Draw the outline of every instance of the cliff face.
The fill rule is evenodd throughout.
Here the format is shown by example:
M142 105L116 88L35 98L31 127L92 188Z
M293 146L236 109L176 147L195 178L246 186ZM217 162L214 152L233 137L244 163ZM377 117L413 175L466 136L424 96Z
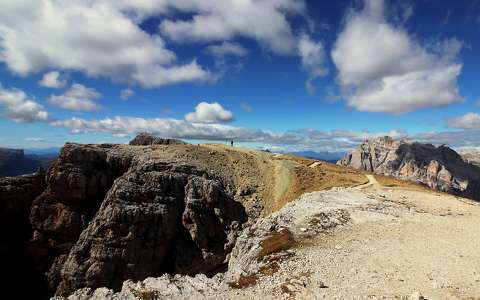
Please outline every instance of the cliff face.
M50 291L54 291L58 283L60 274L60 268L68 253L97 211L114 180L128 169L133 155L125 152L121 152L109 145L98 146L67 144L62 150L58 159L47 173L47 187L39 197L35 199L31 208L30 219L33 230L33 235L30 250L38 272L47 272L47 279Z
M171 163L138 162L129 171L116 180L97 214L71 250L61 269L61 281L56 294L65 295L85 286L92 287L108 286L119 290L126 279L138 280L167 273L187 274L206 273L215 273L225 262L226 254L232 249L235 239L235 233L246 219L244 208L225 194L221 182L190 166Z
M367 141L361 144L359 148L351 151L343 158L336 163L339 165L348 166L354 168L374 172L378 174L393 176L402 179L418 182L426 185L431 188L466 197L480 201L480 168L464 161L460 155L453 150L445 146L436 147L430 144L412 143L404 141L396 141L389 137L382 137L376 139Z
M25 296L32 295L40 295L46 293L41 274L34 271L34 263L26 249L27 249L32 232L31 226L28 217L33 200L42 193L46 186L44 173L41 172L33 174L25 175L21 176L0 178L0 235L2 238L0 245L0 273L4 286L8 288L3 296L8 298L10 291L24 290L24 282L29 282L29 290Z
M162 147L174 147L169 145L147 146L65 144L59 157L47 173L0 179L0 207L1 227L7 240L1 249L2 271L18 267L18 262L28 258L28 266L19 269L26 274L32 274L31 283L39 285L32 298L56 294L67 295L79 288L88 287L108 287L118 290L125 279L142 280L149 276L159 276L166 273L193 274L214 274L224 269L228 262L227 256L233 247L236 237L247 217L244 206L234 200L235 190L231 184L215 173L175 158L175 151L170 155L174 158L153 157L144 153ZM23 282L17 276L12 282Z
M10 149L0 148L0 176L14 176L31 173L41 166L39 161L30 158L24 155L24 151L22 150Z

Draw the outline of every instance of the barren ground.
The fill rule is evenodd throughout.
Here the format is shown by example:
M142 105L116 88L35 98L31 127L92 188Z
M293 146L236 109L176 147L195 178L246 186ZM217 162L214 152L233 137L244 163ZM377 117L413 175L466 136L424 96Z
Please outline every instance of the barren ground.
M280 215L291 221L286 226L294 234L295 245L269 269L260 274L255 284L241 288L232 288L219 278L204 279L205 285L200 289L194 285L181 291L181 299L393 299L420 299L416 293L420 293L427 299L480 299L480 203L442 193L435 192L415 184L388 177L372 175L313 160L218 145L181 145L177 146L159 146L142 149L148 156L183 161L197 165L230 180L244 191L237 194L236 199L245 205L251 217ZM168 299L167 290L162 288L153 292Z

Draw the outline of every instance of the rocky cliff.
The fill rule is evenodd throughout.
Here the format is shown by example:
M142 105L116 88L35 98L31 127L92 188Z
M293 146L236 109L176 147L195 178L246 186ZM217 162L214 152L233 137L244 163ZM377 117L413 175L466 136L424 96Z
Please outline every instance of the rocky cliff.
M248 262L255 261L258 257L284 248L284 243L292 243L289 232L252 231L263 245L260 252L249 250L249 233L242 234L243 247L236 246L237 236L261 217L269 214L306 192L340 185L348 186L364 182L366 177L358 172L297 157L281 156L266 152L220 145L189 145L182 142L142 135L134 139L130 145L86 145L66 143L58 158L46 173L0 179L0 213L5 240L1 255L3 276L12 278L12 288L1 295L7 298L43 299L55 295L67 296L79 289L108 288L118 292L126 280L141 281L148 277L197 275L209 278L225 271L232 261L239 261L248 252ZM243 267L231 268L242 278ZM26 279L29 283L29 289L21 288ZM12 269L20 271L13 275ZM240 250L232 252L235 246Z
M126 279L142 280L148 276L159 276L166 273L213 275L226 268L229 254L234 245L237 233L247 219L245 208L234 199L237 195L237 187L222 170L201 163L189 154L198 147L178 142L159 143L160 138L144 147L140 137L131 145L85 145L66 143L57 160L46 173L0 179L0 214L4 239L1 249L2 270L11 278L11 269L16 268L22 273L32 275L31 282L39 287L24 296L36 298L55 294L67 295L80 288L87 287L107 287L118 290ZM203 157L212 158L209 149L202 149ZM22 282L16 276L11 282ZM19 266L19 261L25 261L26 266ZM170 149L175 146L183 148Z
M443 145L437 147L430 144L424 144L399 140L395 140L389 137L381 137L376 139L366 141L361 144L358 149L352 150L343 158L336 163L340 165L359 169L421 183L431 188L477 200L480 200L480 168L464 161L460 155L448 147Z
M2 285L9 288L4 290L3 297L8 298L12 295L9 291L16 291L24 289L24 282L29 282L29 294L33 295L46 294L44 282L41 274L35 271L34 264L27 250L29 244L29 240L32 234L32 229L28 217L33 200L42 193L46 186L45 177L45 173L39 171L38 173L14 177L10 177L0 178L0 235L2 239L0 246L0 273L2 280Z

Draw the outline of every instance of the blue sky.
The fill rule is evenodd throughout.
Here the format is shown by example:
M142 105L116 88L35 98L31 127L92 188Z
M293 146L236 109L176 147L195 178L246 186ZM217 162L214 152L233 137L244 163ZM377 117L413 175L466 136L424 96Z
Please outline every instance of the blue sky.
M444 143L457 147L480 147L480 128L478 71L480 67L480 0L440 1L387 1L375 0L355 1L247 0L178 1L168 0L138 1L131 0L73 1L6 1L0 4L0 147L41 148L63 145L67 141L86 143L108 142L125 143L138 132L147 131L162 136L198 141L227 141L231 139L250 145L281 150L343 150L353 147L362 140L384 134L434 143Z

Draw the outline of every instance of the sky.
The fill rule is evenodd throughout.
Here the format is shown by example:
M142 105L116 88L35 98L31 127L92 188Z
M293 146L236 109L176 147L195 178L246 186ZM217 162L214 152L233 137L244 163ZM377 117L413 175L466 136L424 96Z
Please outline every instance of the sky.
M0 5L0 147L35 148L59 147L66 142L91 143L125 143L141 132L196 142L236 142L244 145L280 151L342 151L352 148L365 139L385 135L460 148L480 146L480 87L479 83L480 62L480 0L443 1L439 0L345 0L339 1L265 0L1 0Z

